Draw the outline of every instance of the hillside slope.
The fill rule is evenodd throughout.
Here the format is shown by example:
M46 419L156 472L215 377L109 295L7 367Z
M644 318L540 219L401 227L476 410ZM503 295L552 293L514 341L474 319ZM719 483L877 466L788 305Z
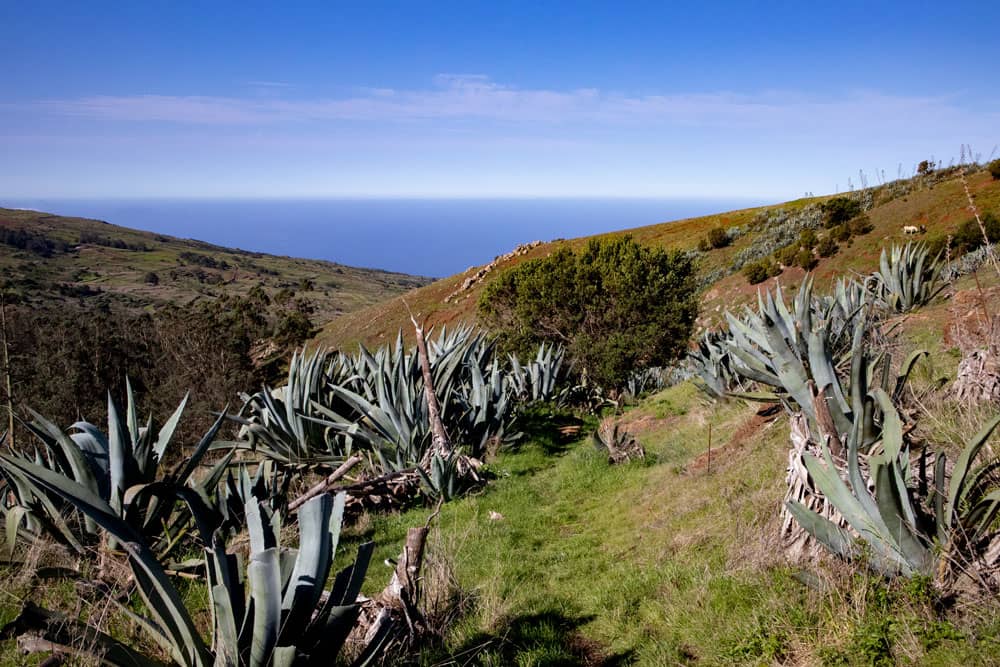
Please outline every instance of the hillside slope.
M927 578L891 582L831 559L805 564L787 561L778 539L789 452L789 420L783 412L770 413L737 398L714 403L687 381L643 399L615 419L646 447L646 460L615 467L585 439L559 437L552 414L538 414L521 424L527 435L521 446L502 453L488 468L497 478L482 492L441 507L430 551L427 589L441 612L445 639L420 664L509 665L996 665L1000 659L1000 617L996 598L968 600L959 605L938 598ZM917 366L910 385L921 405L913 414L920 439L957 448L996 412L994 407L958 409L948 396L960 356L949 339L955 316L975 308L976 286L968 281L928 307L893 320L900 358L920 347L931 354ZM350 544L372 539L380 546L375 558L392 558L408 527L422 525L435 510L423 509L377 517L357 528ZM449 600L463 611L457 618L447 615ZM383 573L375 572L369 586L376 591ZM597 423L588 417L582 432L592 431ZM996 304L997 289L983 284Z
M429 279L405 274L347 266L325 261L293 258L241 250L122 227L97 220L52 215L38 211L0 209L0 266L8 291L29 302L74 298L102 298L137 307L157 306L164 303L183 304L224 294L240 295L260 284L272 297L283 290L307 301L315 309L314 320L322 324L345 312L353 311L428 283Z
M875 269L881 247L907 239L902 230L905 225L925 226L927 237L950 233L971 216L963 185L955 168L850 194L852 198L870 198L871 208L866 211L875 229L855 240L832 257L822 259L813 273L820 288L838 276ZM817 209L818 204L831 197L816 197L770 206L747 209L623 230L605 236L630 234L638 241L655 246L695 251L699 242L712 227L739 228L738 235L730 246L699 253L701 275L704 284L701 325L717 320L724 308L748 301L758 292L735 267L739 260L762 246L779 221ZM507 254L486 267L475 267L464 272L435 282L402 296L363 309L329 323L316 337L317 343L334 347L350 347L359 342L377 344L391 340L399 329L408 330L407 306L434 325L476 321L476 302L484 286L495 275L529 258L544 257L563 245L578 248L587 242L588 237L544 243ZM1000 211L1000 181L993 181L986 171L969 174L969 187L981 211ZM777 280L790 287L800 283L805 271L789 267ZM463 289L467 281L474 283Z

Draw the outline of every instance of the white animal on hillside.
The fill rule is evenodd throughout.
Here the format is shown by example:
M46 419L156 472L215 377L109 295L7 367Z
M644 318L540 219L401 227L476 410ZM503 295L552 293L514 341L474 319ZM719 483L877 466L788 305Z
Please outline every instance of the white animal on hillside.
M904 234L911 235L916 234L921 230L917 226L907 225L902 228Z

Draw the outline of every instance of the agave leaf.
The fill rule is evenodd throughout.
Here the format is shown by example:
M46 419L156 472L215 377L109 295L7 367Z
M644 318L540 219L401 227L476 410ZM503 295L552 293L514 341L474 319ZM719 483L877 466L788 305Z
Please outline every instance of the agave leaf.
M918 361L925 357L929 354L927 350L916 350L906 357L903 363L897 378L895 387L892 396L896 402L901 398L903 389Z
M84 550L75 533L71 529L59 510L45 492L44 486L37 483L35 479L25 473L15 462L32 465L44 470L44 466L39 466L20 458L0 455L0 460L4 463L5 473L15 486L22 506L31 507L35 502L43 508L44 519L51 529L52 534L66 543L77 553L82 553ZM42 521L43 517L34 517L32 512L27 514L25 518L29 525ZM66 477L53 472L58 478L73 481Z
M190 394L186 393L179 405L165 423L159 432L156 442L153 448L157 461L162 460L165 450L172 438L184 410Z
M175 478L178 484L186 484L193 473L197 468L205 454L209 451L222 424L227 417L228 405L218 417L208 431L204 434L193 452L182 465Z
M798 501L787 501L785 505L798 522L812 537L825 546L834 554L849 561L853 557L854 549L854 543L852 535L826 518L814 512Z
M251 647L249 667L267 667L273 650L277 644L281 612L281 580L279 552L275 546L252 554L248 568L248 579L250 587L251 607L253 617Z
M870 545L881 560L899 561L899 555L892 546L892 541L886 534L887 530L878 515L870 515L860 500L847 486L837 473L829 453L829 449L824 445L823 452L826 461L825 465L809 454L802 456L806 467L819 489L838 510L859 535ZM857 489L857 495L868 495L866 488Z
M968 488L965 483L972 462L978 454L980 450L1000 423L1000 414L986 424L981 430L967 445L957 460L954 466L949 487L948 500L945 512L945 524L950 527L955 525L956 510Z
M340 493L334 498L327 494L315 497L303 505L299 512L300 547L291 576L291 583L287 588L281 604L285 617L281 632L281 644L288 644L294 633L301 633L306 626L320 598L327 579L336 547L335 538L339 535L346 498L346 494Z
M20 506L15 506L6 509L5 525L6 533L7 559L12 560L17 541L18 534L20 530L20 525L29 511L26 507Z
M90 516L99 525L120 542L128 555L142 597L148 608L152 610L163 630L164 645L178 662L187 667L206 667L211 664L211 657L179 595L153 554L134 530L118 517L111 507L89 489L59 474L39 466L0 454L0 459L75 506L78 510Z
M893 462L876 464L874 471L876 494L880 515L901 555L902 573L908 575L918 571L927 574L932 570L932 558L929 549L917 536L916 529L903 517L914 512L904 509L904 505L909 503L909 499L899 494L899 485L893 477L900 475Z

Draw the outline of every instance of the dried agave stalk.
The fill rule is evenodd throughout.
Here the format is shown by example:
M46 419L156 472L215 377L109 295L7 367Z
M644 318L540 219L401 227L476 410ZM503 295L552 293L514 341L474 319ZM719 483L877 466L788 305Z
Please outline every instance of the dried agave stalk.
M814 456L821 456L820 448L811 436L805 415L800 412L790 416L790 439L792 446L789 452L786 479L787 489L781 511L781 525L780 534L783 547L788 558L794 562L811 562L828 553L827 549L813 538L788 510L788 501L796 501L845 530L849 530L849 525L840 513L815 486L806 468L803 456L808 453Z
M592 438L594 444L597 449L607 452L609 463L615 465L645 458L644 448L632 434L622 429L614 418L605 418L601 423Z

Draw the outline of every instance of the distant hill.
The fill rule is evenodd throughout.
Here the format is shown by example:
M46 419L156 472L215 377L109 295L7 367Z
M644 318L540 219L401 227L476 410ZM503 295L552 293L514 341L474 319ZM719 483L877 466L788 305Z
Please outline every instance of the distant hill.
M428 278L378 270L353 267L326 261L291 258L241 250L122 227L96 220L53 215L41 212L0 208L0 267L8 292L27 303L77 299L113 302L117 305L147 308L166 303L185 304L226 294L240 296L259 284L273 297L305 299L314 309L313 320L319 324L429 283Z
M605 236L630 234L643 244L698 252L702 286L700 326L717 322L725 308L750 301L762 285L750 285L740 270L747 259L772 252L775 233L792 220L819 216L819 205L834 195L801 199L775 205L746 209L618 231ZM917 238L929 239L951 233L972 216L958 169L951 168L842 195L862 201L874 229L843 244L835 256L822 259L813 272L819 287L842 275L874 270L882 246ZM393 339L400 328L408 332L407 306L434 325L476 322L476 302L484 286L499 273L529 258L544 257L561 246L582 247L590 236L526 246L503 256L491 264L433 282L414 291L359 310L330 322L316 337L316 342L330 346L352 346L360 341L371 345ZM968 174L967 183L981 211L1000 213L1000 181L994 181L986 170ZM735 238L728 247L699 252L698 244L714 227L723 227ZM798 286L806 272L799 268L788 268L776 279L786 286ZM904 235L903 226L923 226L927 231L916 237Z

